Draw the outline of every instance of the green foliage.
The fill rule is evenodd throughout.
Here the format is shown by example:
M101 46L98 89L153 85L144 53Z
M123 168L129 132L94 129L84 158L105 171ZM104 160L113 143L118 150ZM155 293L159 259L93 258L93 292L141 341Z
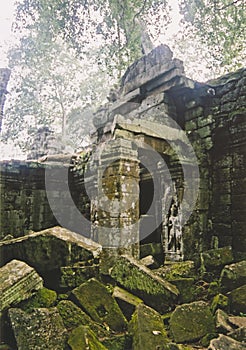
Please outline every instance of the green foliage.
M183 31L185 36L196 36L208 51L211 58L207 63L210 69L216 68L216 72L220 73L220 74L232 69L237 69L243 66L246 51L245 40L246 19L245 4L244 0L237 0L233 1L229 0L189 0L187 1L181 0L180 3L181 12L183 16L184 29Z

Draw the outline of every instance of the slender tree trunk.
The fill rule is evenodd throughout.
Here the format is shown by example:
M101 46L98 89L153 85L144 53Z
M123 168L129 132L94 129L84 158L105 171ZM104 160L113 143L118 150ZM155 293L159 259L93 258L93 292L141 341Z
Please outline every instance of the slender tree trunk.
M2 124L4 113L4 106L6 98L6 94L8 93L6 89L7 89L7 86L9 79L11 71L9 69L6 68L0 69L0 133L2 129Z

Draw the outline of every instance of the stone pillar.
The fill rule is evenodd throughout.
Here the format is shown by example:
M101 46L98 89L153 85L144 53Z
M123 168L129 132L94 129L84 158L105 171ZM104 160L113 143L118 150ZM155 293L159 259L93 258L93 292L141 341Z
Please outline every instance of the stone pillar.
M129 140L119 138L110 141L105 144L102 150L99 162L98 173L97 223L97 229L98 241L103 247L103 253L106 262L109 256L116 257L123 253L138 258L139 254L139 170L138 152L133 143Z

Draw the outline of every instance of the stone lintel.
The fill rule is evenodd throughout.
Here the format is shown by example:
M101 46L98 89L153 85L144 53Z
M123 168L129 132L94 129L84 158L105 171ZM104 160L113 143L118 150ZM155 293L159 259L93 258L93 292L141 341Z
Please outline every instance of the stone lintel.
M37 273L34 269L22 261L12 260L0 269L0 311L1 311L9 307L10 305L19 303L19 302L28 298L32 295L33 291L42 288L43 284L43 280Z

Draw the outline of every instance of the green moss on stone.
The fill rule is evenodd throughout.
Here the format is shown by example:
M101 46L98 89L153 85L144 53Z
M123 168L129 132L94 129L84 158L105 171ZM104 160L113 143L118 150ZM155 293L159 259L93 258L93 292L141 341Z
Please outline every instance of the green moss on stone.
M109 337L110 333L104 328L100 325L94 322L93 321L84 311L72 302L68 300L64 300L64 301L59 302L57 306L58 311L62 318L65 326L68 330L72 330L80 326L80 325L89 326L92 330L99 338L104 337Z
M48 308L54 306L56 302L57 297L57 293L55 291L45 288L41 288L43 289L38 290L33 297L26 301L21 302L19 305L22 309L28 312L30 312L35 308Z
M227 312L229 311L229 301L228 297L222 294L217 294L213 299L212 301L211 308L213 315L217 309L221 309Z
M174 339L177 342L186 342L194 341L198 340L208 333L215 333L215 326L212 314L207 304L201 301L188 304L179 305L172 314L170 320L170 329Z
M95 334L88 327L82 326L78 326L80 327L75 328L71 333L68 340L68 343L72 350L107 350L103 345L97 338Z
M93 278L73 290L72 294L80 304L83 308L91 317L94 321L99 323L106 324L113 330L118 331L124 330L127 326L127 322L118 305L115 300L104 285L95 279Z

